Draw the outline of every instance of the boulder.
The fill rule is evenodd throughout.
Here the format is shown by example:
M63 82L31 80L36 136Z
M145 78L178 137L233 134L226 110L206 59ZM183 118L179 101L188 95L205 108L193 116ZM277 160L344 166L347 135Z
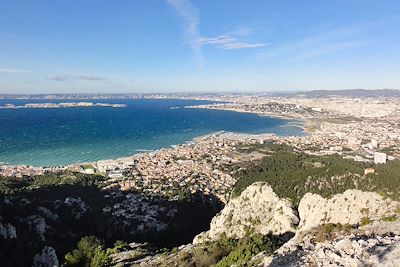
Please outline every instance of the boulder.
M41 253L39 253L34 256L33 263L33 267L57 267L59 266L59 262L55 251L53 247L49 246L45 246L42 250Z
M259 233L264 235L269 234L280 235L289 232L295 232L295 225L299 223L295 212L292 207L291 203L285 199L281 199L274 193L272 189L267 183L258 182L253 184L244 190L239 197L231 199L220 213L213 218L210 226L210 230L195 237L193 243L201 243L205 241L216 240L223 234L231 238L241 238L250 233Z
M44 235L46 231L47 226L46 221L42 216L36 215L32 215L26 218L26 219L31 230L34 230L37 235L39 236L42 241L45 240L45 236Z
M55 221L58 219L58 215L55 213L54 213L45 207L38 207L37 209L41 214L47 218L52 220Z
M12 224L8 223L3 225L4 224L0 223L0 237L2 237L4 239L15 239L17 238L16 229Z
M84 215L87 210L87 208L86 204L80 197L76 198L71 197L67 197L66 199L65 197L64 204L66 205L73 208L73 212L75 219L79 219Z

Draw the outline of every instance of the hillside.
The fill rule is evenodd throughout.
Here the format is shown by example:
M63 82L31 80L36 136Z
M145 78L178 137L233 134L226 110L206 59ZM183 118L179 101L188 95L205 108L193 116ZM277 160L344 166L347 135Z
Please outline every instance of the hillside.
M255 151L267 155L258 162L254 162L250 165L245 164L240 166L235 166L232 171L237 179L233 192L233 196L237 196L247 187L257 181L263 181L268 183L279 197L289 198L296 207L300 200L307 192L316 193L326 197L341 193L348 189L358 189L366 191L374 191L396 200L400 200L400 160L394 160L382 165L375 165L371 163L356 162L349 159L343 159L340 155L316 156L310 155L303 152L295 151L291 148L284 145L266 144L263 145L258 144L244 147L239 150L250 153ZM364 175L365 169L371 167L375 169L375 173Z
M379 229L383 223L390 224L387 229L393 229L392 224L398 223L400 193L400 160L393 160L381 165L357 162L343 158L338 155L314 156L295 150L289 146L265 143L239 146L238 152L251 155L257 154L264 157L249 161L234 162L220 166L220 170L229 173L237 180L228 202L222 210L218 201L210 196L192 195L178 201L134 191L104 190L105 176L83 174L69 171L22 178L0 178L0 209L1 213L0 230L3 240L0 246L0 264L6 266L30 266L34 258L38 261L64 263L68 266L79 266L85 263L92 263L96 266L107 266L118 263L128 266L230 266L235 263L239 266L254 266L255 262L268 264L283 263L288 256L285 249L292 250L294 254L288 258L302 263L302 255L309 255L305 263L313 263L314 253L295 250L298 246L317 251L319 243L337 254L336 242L366 235L371 243L383 240L381 246L392 246L397 244L390 234L391 230L382 232L378 241L370 232L366 232L361 228L366 225L374 225ZM365 168L374 168L374 173L364 174ZM357 253L364 253L363 247ZM26 257L18 257L23 252ZM269 255L274 257L269 263Z
M314 97L329 97L333 96L352 97L400 97L400 90L398 89L375 89L371 90L363 89L349 89L345 90L316 90L300 92L294 95L296 96L309 97L311 98Z

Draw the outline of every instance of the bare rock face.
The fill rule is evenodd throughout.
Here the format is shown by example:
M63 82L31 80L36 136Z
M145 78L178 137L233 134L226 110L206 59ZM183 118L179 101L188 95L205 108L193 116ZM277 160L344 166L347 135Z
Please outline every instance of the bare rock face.
M45 246L40 254L39 253L34 256L33 265L33 267L57 267L59 266L59 262L55 251L53 247L47 246Z
M253 184L244 190L239 197L230 200L221 212L213 218L210 226L210 230L195 237L193 243L201 243L207 240L216 240L223 234L231 238L242 238L248 233L260 233L264 235L271 233L277 235L283 234L289 232L295 232L295 225L299 223L295 212L292 207L291 203L285 199L281 199L276 195L268 184L259 182Z
M400 266L400 236L364 236L366 235L356 236L344 236L337 240L315 243L310 240L299 242L291 242L291 244L286 244L282 247L272 256L264 258L258 266L267 267L279 267L328 266L347 266L351 267L374 266ZM309 235L307 238L310 239Z
M72 208L73 209L73 213L75 217L75 219L79 219L84 215L87 210L87 208L86 204L80 197L76 198L71 197L67 197L64 201L64 204Z
M262 253L255 258L260 260L259 266L271 267L286 266L294 267L307 266L352 266L356 267L367 266L400 266L400 223L398 213L399 202L384 198L375 192L365 192L358 190L348 190L341 194L337 194L328 200L316 194L307 193L300 202L299 206L300 224L295 236L276 251L274 255L265 257ZM323 227L330 222L333 228ZM352 225L343 230L346 224ZM369 223L364 226L362 222Z
M31 230L33 230L40 238L43 242L45 239L45 233L48 226L47 227L46 221L42 216L36 215L32 215L26 218L26 219Z
M17 238L16 229L12 224L8 223L3 225L4 224L0 223L0 237L2 237L4 239L15 239Z
M394 214L398 206L398 202L393 201L389 199L385 199L375 192L366 192L351 189L353 190L346 190L343 194L338 194L329 199L326 199L317 194L307 193L301 200L299 204L299 213L300 219L299 230L301 231L308 230L322 224L330 223L351 224L355 224L359 223L363 220L376 220L386 216Z

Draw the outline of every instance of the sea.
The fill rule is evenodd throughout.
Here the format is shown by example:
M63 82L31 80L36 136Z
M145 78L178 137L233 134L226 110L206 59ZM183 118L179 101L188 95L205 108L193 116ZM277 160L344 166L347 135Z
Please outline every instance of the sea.
M301 121L283 119L238 112L214 110L184 108L188 106L214 103L209 101L166 99L122 99L102 100L82 100L95 103L126 104L127 108L97 107L81 107L48 109L42 108L0 109L0 164L42 166L55 166L117 158L185 143L196 137L220 131L255 134L266 133L272 133L282 136L298 136L306 134L300 126ZM77 102L81 100L16 100L0 99L0 106L7 104L22 105L29 103L46 103Z

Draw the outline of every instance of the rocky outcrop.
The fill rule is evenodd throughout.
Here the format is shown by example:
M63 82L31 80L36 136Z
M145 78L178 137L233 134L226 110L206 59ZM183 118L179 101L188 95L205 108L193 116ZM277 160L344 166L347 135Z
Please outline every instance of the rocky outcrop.
M40 254L39 253L34 256L33 263L33 267L57 267L59 266L59 262L55 251L53 247L47 246L45 246L42 250Z
M76 198L71 197L67 197L64 201L64 204L72 208L74 213L75 219L79 219L84 215L87 210L87 207L85 203L80 197Z
M336 195L329 199L326 199L317 194L307 193L301 200L299 204L299 213L300 219L299 230L304 231L325 223L356 224L363 220L374 220L382 218L382 217L394 214L398 206L398 202L392 201L390 199L386 199L374 192L365 192L352 189Z
M13 225L9 223L5 224L0 223L0 237L2 237L4 239L15 239L17 238L16 229Z
M32 230L39 236L42 241L45 240L45 234L47 226L46 221L42 216L36 215L32 215L26 218L26 219L29 226L31 230Z
M130 263L134 266L191 266L190 264L182 265L183 259L192 259L196 255L203 253L211 243L205 243L205 241L217 241L223 234L231 238L242 238L248 233L272 234L279 235L290 232L294 232L295 236L284 244L270 256L267 251L260 253L251 259L248 265L261 267L343 266L352 266L356 267L367 266L400 266L400 216L398 212L399 203L383 197L376 193L356 190L348 190L329 199L324 198L318 195L309 193L304 196L299 205L300 223L296 229L298 219L288 200L279 198L267 183L255 183L247 188L239 197L231 199L222 211L212 219L210 230L195 237L193 243L179 248L177 252L166 255L162 254L148 255L143 257L136 251L129 251L116 255L113 262L124 263Z
M270 186L265 183L258 182L253 184L243 191L239 197L231 199L220 213L213 218L210 226L210 230L195 237L194 243L200 243L209 240L216 240L223 234L232 238L242 238L248 233L260 233L264 235L269 234L280 235L289 232L295 232L295 225L299 223L295 212L292 207L291 203L285 199L281 199L275 194Z
M367 227L356 228L345 235L339 235L332 240L317 241L315 237L315 231L304 231L278 249L273 256L265 257L261 254L256 256L253 261L259 260L259 267L279 267L283 266L287 267L320 266L344 266L348 267L375 266L400 266L400 221L394 222L379 222L372 224ZM385 225L383 230L381 226L382 223Z
M47 218L52 220L55 221L58 219L58 215L55 213L54 213L45 207L38 207L37 209L41 214Z
M400 223L396 214L400 203L384 198L375 192L365 192L358 190L348 190L341 194L338 194L329 199L324 198L317 194L307 193L300 202L299 207L300 224L295 236L275 252L273 256L265 257L259 255L253 261L260 260L260 266L271 267L286 266L290 267L311 266L400 266Z
M315 243L310 242L302 243L296 243L292 245L292 249L284 252L277 251L276 256L264 258L262 262L259 266L267 267L280 267L327 266L343 266L350 267L373 266L399 266L400 262L400 236L373 236L369 237L363 236L348 236L338 240ZM285 249L289 249L286 245Z
M149 246L145 243L130 243L129 245L130 249L126 251L119 252L111 255L112 265L129 265L137 259L141 259L149 255L149 252L147 246Z

